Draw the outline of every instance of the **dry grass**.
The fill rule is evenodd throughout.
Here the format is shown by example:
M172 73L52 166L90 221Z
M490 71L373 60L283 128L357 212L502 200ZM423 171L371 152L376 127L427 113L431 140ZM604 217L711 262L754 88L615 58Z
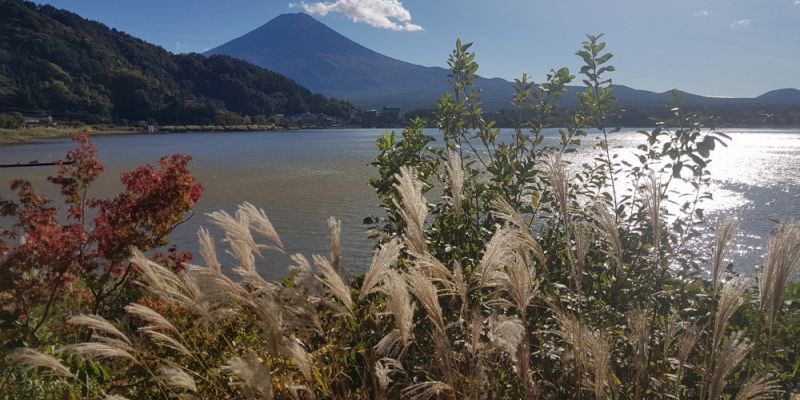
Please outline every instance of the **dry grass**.
M405 232L405 236L408 247L414 252L418 254L424 254L427 250L427 246L425 236L425 222L428 212L427 203L422 193L423 184L416 177L416 172L412 169L403 166L400 173L396 177L397 182L394 186L399 195L399 201L393 200L401 215L406 224Z
M782 304L784 295L791 279L800 269L800 224L790 224L777 227L776 232L770 240L765 264L763 269L758 276L759 293L761 309L767 316L769 326L771 330Z
M714 239L714 258L713 262L712 275L711 275L714 288L716 290L722 279L723 270L725 260L728 255L734 238L736 234L737 222L735 218L728 216L717 229Z

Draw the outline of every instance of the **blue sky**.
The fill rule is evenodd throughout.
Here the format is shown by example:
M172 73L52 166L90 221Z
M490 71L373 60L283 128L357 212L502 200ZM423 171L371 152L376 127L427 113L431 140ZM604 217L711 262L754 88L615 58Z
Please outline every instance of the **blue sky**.
M646 90L663 91L675 88L710 96L756 96L772 89L800 86L800 0L397 0L306 0L305 8L324 23L348 37L378 52L407 61L428 66L443 66L456 38L474 42L483 76L511 79L527 72L538 80L551 68L566 66L575 71L580 66L574 53L587 33L604 33L618 71L613 76L615 82ZM42 2L70 10L161 46L173 52L203 51L246 33L282 13L302 11L300 0L51 0Z

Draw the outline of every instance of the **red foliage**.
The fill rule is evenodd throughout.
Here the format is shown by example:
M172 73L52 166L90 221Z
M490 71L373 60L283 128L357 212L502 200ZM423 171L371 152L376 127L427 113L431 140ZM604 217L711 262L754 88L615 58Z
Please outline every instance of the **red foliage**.
M121 175L125 190L110 198L87 198L88 189L104 168L97 158L97 148L85 134L76 137L79 147L69 152L64 163L59 166L58 174L47 179L61 188L60 192L68 209L65 217L59 220L59 211L50 200L38 193L28 181L16 180L10 187L15 192L18 200L0 199L0 217L16 220L14 226L0 228L0 309L27 314L36 306L46 304L45 319L50 304L59 293L64 294L70 283L79 279L98 304L130 277L129 250L133 246L146 251L167 245L167 235L183 221L199 199L203 188L190 173L188 165L192 157L178 154L160 159L157 166L146 165ZM176 268L181 268L191 257L189 253L179 253L173 246L165 257ZM86 221L89 214L96 215L91 221Z

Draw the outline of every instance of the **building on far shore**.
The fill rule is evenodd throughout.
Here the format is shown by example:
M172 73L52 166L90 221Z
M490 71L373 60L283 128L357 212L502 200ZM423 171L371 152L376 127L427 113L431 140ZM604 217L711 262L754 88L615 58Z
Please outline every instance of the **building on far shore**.
M399 127L405 125L405 118L400 108L384 106L382 109L378 110L373 109L365 110L361 113L361 125L364 127L375 127L379 128L394 127Z
M307 112L300 114L296 114L286 119L296 125L302 127L327 127L334 126L338 122L336 118L323 113L316 114L314 113Z
M364 127L373 127L377 126L378 116L378 111L373 109L369 110L364 110L361 114L361 125Z
M53 116L41 117L29 116L25 116L23 122L24 125L29 127L40 126L53 126Z

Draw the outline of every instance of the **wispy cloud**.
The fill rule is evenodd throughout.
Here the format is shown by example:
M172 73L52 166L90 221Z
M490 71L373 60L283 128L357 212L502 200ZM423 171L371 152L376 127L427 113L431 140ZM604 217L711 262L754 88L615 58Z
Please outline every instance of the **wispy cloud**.
M693 15L699 17L707 17L710 15L709 11L703 10L699 10L695 12L694 11ZM799 1L800 1L800 0L796 0Z
M330 13L341 13L355 22L362 22L378 28L400 31L423 31L422 27L411 22L412 16L399 0L337 0L328 2L292 3L289 7L298 7L311 14L324 16Z
M753 22L753 20L749 19L741 19L731 23L730 26L732 29L741 30L747 28L751 26Z
M800 4L800 0L795 0L794 3L795 6L799 6Z

